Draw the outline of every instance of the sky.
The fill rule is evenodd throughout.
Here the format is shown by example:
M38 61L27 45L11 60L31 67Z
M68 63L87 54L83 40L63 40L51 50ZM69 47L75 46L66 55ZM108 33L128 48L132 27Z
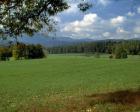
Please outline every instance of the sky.
M78 4L80 0L69 0L69 4L71 7L67 10L58 14L54 18L58 23L56 27L57 31L55 36L62 37L69 37L77 39L89 38L98 40L103 39L123 39L140 38L140 0L84 0L87 2L93 3L93 7L89 10L86 12L82 12L77 8L77 4Z

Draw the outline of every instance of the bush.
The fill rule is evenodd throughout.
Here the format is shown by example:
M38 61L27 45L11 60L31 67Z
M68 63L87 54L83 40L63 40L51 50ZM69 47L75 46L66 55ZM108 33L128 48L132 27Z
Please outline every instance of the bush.
M19 54L20 48L19 50L17 45L15 45L12 50L12 55L14 59L15 60L19 60L20 55Z
M110 55L109 58L112 59L113 57L113 55Z
M124 50L121 54L121 58L128 58L127 53L128 52Z
M0 60L3 61L9 60L9 59L12 55L11 50L8 48L0 48Z
M17 43L17 44L7 48L2 47L1 49L0 47L0 60L4 61L9 60L10 57L13 57L14 60L25 59L33 59L44 58L45 56L45 52L44 54L43 47L40 45L28 45L21 43Z
M116 46L115 51L115 58L118 59L123 59L128 58L127 53L127 51L121 46Z
M94 55L95 58L100 58L100 53L98 52L97 51Z
M43 49L41 45L27 45L26 47L26 51L25 58L28 59L33 59L44 58L45 56L44 51L43 53Z
M86 52L85 55L86 57L90 57L94 55L93 54L92 52Z

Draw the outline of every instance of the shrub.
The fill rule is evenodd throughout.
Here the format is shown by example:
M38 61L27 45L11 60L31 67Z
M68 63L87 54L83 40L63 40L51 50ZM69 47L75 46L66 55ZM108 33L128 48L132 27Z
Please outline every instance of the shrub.
M45 57L45 55L43 51L43 47L40 45L27 45L26 47L26 51L25 58L28 59L34 59L41 58Z
M9 60L10 57L13 57L14 60L25 59L33 59L44 58L45 56L45 52L44 54L43 47L40 45L28 45L21 43L17 43L17 44L7 48L2 47L1 49L0 47L0 60L7 61L5 60Z
M100 53L98 52L97 51L94 55L95 58L100 58Z
M45 57L45 55L43 51L43 47L40 45L26 45L22 43L18 43L18 44L13 46L12 49L12 55L15 60L24 59L22 58L27 59L36 59Z
M113 55L110 55L109 58L112 59L113 57Z
M11 50L8 48L0 48L0 60L3 61L9 60L9 59L12 55Z
M85 55L86 57L90 57L94 55L93 54L92 52L86 52Z
M127 51L121 46L116 46L115 51L115 58L117 59L121 59L128 58L127 53Z
M12 51L12 55L14 59L15 60L19 60L20 56L20 50L18 46L19 45L14 45Z

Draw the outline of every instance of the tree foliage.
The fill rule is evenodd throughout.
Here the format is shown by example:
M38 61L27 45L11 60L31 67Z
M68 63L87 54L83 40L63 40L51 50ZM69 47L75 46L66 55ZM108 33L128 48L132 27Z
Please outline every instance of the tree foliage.
M64 0L1 0L0 3L0 35L6 36L15 37L19 36L25 33L25 34L32 35L36 32L40 31L44 26L45 24L46 26L48 31L51 31L53 27L54 23L55 24L53 20L52 22L51 16L53 16L59 12L60 12L68 8L69 7L66 1Z
M84 12L91 8L93 5L94 4L87 2L83 2L85 3L80 3L78 6L78 7L80 10L80 11Z
M19 43L13 46L12 47L12 56L15 60L24 59L36 59L45 57L44 50L43 52L43 47L40 45L28 45L21 43Z
M37 59L44 58L45 56L45 54L42 46L40 45L27 45L22 43L18 43L15 45L14 45L7 47L0 47L0 59L1 61L5 61L10 59L10 57L13 57L14 60L29 59Z
M115 49L115 50L114 54L116 59L123 59L128 57L127 54L127 50L125 49L124 48L122 45L117 45Z
M41 58L45 57L45 55L43 51L43 49L41 45L27 45L26 47L26 51L25 58L28 59L34 59Z
M4 61L9 60L9 59L12 55L11 50L10 48L0 48L0 61Z
M140 41L131 40L125 41L121 41L117 40L119 41L103 40L105 41L90 42L84 43L80 43L75 45L75 44L73 45L61 46L48 48L48 52L54 54L52 53L56 54L59 53L57 54L64 53L82 53L89 54L102 53L113 54L113 55L112 59L114 57L116 48L118 46L122 46L123 48L127 53L127 54L132 55L138 55L140 52Z

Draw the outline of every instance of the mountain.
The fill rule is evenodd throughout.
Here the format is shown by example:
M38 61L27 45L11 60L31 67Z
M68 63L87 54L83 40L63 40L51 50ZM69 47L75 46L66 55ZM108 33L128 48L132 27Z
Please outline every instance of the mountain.
M50 47L56 46L69 45L80 43L85 42L89 42L94 40L90 39L75 39L68 37L49 37L42 34L38 34L32 37L24 36L20 38L19 39L20 42L23 42L29 44L42 44L43 46Z
M71 45L79 43L90 42L96 41L94 42L101 41L105 41L105 40L98 40L85 38L83 39L78 39L67 37L49 37L44 34L39 33L33 36L34 37L29 37L25 35L22 37L18 38L18 41L21 42L29 44L40 44L46 47L52 47L56 46ZM9 41L5 40L4 41L0 40L0 46L7 46L9 43ZM106 39L107 42L108 41L124 41L124 39ZM134 38L132 39L127 39L130 40L135 40L139 41L140 39L140 38Z

